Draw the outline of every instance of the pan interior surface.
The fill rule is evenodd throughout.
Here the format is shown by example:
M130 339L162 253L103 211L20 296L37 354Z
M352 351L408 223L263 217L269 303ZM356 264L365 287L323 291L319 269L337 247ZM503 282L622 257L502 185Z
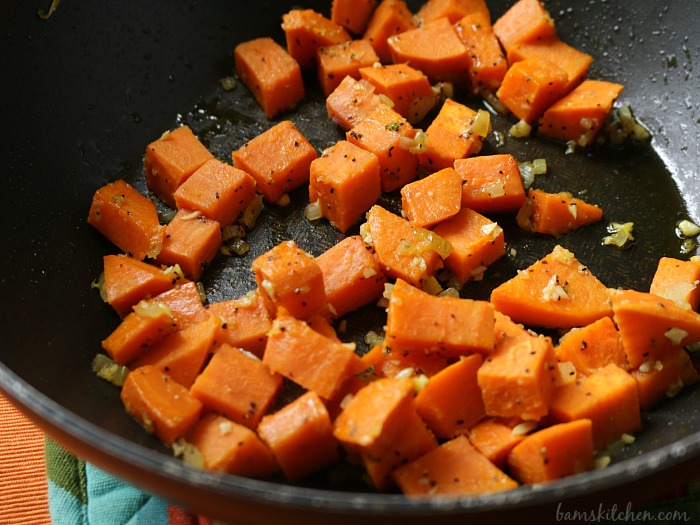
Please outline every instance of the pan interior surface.
M606 488L612 489L697 456L700 451L699 389L693 387L648 414L633 446L624 449L608 469L568 479L536 491L526 486L509 494L443 503L409 501L396 494L374 494L349 471L334 468L298 486L196 472L172 458L170 452L125 414L116 388L94 376L89 366L103 339L119 321L89 285L101 272L102 257L116 250L85 222L94 190L120 177L146 192L141 159L146 145L166 130L187 123L218 159L230 162L231 152L271 125L242 83L227 92L218 81L233 74L232 49L237 42L268 35L282 41L279 17L293 5L289 2L150 3L148 7L65 1L47 21L37 17L33 6L17 2L3 8L0 64L6 76L0 87L6 107L2 130L6 187L1 194L5 247L0 274L3 290L0 313L4 337L0 350L0 386L48 430L59 428L83 443L96 463L153 471L166 480L190 485L200 493L293 507L313 507L334 512L453 514L543 503ZM548 173L537 178L536 186L547 191L569 191L603 207L604 221L555 240L521 233L511 217L498 218L513 256L504 257L490 268L483 280L466 286L463 296L486 299L492 287L549 253L557 243L567 247L607 286L647 290L660 256L688 258L675 231L682 218L700 222L698 167L700 160L700 86L691 66L700 59L700 32L690 3L667 5L653 0L592 2L574 6L562 0L546 2L563 40L595 56L590 77L624 83L622 98L654 136L650 142L616 147L605 145L565 154L565 145L537 138L509 139L502 146L490 135L481 154L513 153L518 160L547 159ZM291 239L316 256L337 242L342 236L324 221L309 222L303 212L308 200L306 187L293 191L289 207L268 207L249 237L250 252L242 257L217 257L202 280L210 302L236 297L255 287L249 263L280 240ZM287 116L320 152L344 136L327 117L324 100L312 76L305 78L308 94L303 106ZM365 351L364 332L385 322L379 310L369 307L349 316L346 337ZM601 246L608 221L635 223L635 242L625 250ZM514 120L493 115L493 128L506 134ZM401 205L397 195L384 195L380 203L395 211ZM489 2L493 18L506 10L508 1ZM304 2L304 6L328 13L329 2ZM466 98L470 107L483 107L481 100Z

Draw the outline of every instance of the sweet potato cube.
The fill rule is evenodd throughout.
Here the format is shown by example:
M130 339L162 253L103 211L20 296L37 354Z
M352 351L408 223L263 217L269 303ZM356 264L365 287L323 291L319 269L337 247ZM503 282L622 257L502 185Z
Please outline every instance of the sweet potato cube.
M550 405L550 415L555 422L568 422L581 419L591 419L593 432L593 445L595 450L602 450L612 442L626 433L631 433L641 428L639 400L636 381L629 373L612 363L578 380L561 386L554 391Z
M247 142L239 149L232 153L234 166L252 175L257 183L257 191L261 193L267 202L274 203L278 202L283 195L307 182L309 178L309 168L312 161L317 158L316 150L298 130L292 122L287 120L279 123Z
M593 439L592 424L589 419L580 419L571 422L556 424L536 432L526 437L510 451L508 458L508 465L510 474L521 483L540 483L554 480L592 470L593 466Z
M343 43L349 41L351 37L344 27L311 9L293 9L282 16L282 28L285 32L286 46L289 53L298 63L302 69L309 69L315 66L318 48Z
M551 339L547 337L526 335L502 340L485 360L477 375L479 385L482 392L482 397L487 415L498 417L517 417L521 419L537 421L547 415L555 380L555 374L558 370Z
M564 95L568 80L568 74L556 64L545 59L531 58L511 64L504 78L501 85L496 93L498 98L516 117L529 123L533 123L549 108Z
M178 286L155 297L154 301L163 304L169 311L177 328L181 330L207 319L210 315L203 305L202 298L195 283L190 281Z
M317 52L318 68L318 78L325 95L329 96L347 75L356 79L360 78L360 69L370 66L379 61L379 59L370 43L365 40L354 40L343 43L319 48Z
M201 370L214 345L216 337L220 328L220 320L213 316L199 323L168 335L156 343L133 362L132 367L137 368L147 365L152 365L186 388L190 387Z
M493 29L499 40L506 51L518 43L542 40L556 36L556 28L553 20L542 4L540 0L519 0L514 4L498 19L493 23Z
M380 298L383 292L387 279L373 253L372 248L366 245L359 236L351 236L344 239L317 257L316 261L322 272L326 298L332 316L340 317L365 305Z
M653 362L664 357L678 349L700 340L700 313L689 310L671 300L647 293L630 290L616 290L612 294L613 319L619 329L628 363L631 369L637 368L645 362Z
M499 154L495 155L482 155L454 161L454 169L463 179L461 205L480 213L493 213L516 212L522 207L526 200L526 196L522 178L517 161L511 154Z
M360 220L367 211L374 205L381 195L380 167L378 158L375 154L347 141L341 140L329 148L318 158L311 163L310 170L309 200L318 206L321 215L329 220L331 224L343 233Z
M477 378L477 371L484 361L480 354L473 354L462 358L431 377L428 382L417 395L415 400L416 410L436 436L440 438L450 439L458 435L467 433L468 429L485 416L485 411Z
M329 96L326 101L327 110L329 117L345 131L349 131L353 127L360 122L380 104L382 103L380 97L376 94L364 83L358 81L352 77L346 76Z
M416 352L410 352L397 348L392 349L384 344L377 344L361 358L365 369L371 372L370 377L404 377L409 371L411 376L422 375L432 377L447 367L449 362L445 356L434 353Z
M157 258L159 263L171 266L178 264L187 278L198 280L209 263L213 260L222 244L221 226L217 221L207 218L198 211L180 209L170 223L166 226L163 247Z
M382 378L366 385L358 392L333 422L333 435L348 449L359 454L366 469L375 487L383 491L392 485L391 473L401 465L422 455L436 446L436 441L416 412L413 401L413 383L410 379Z
M558 360L572 363L578 373L588 375L596 369L612 363L623 369L627 369L627 360L620 335L611 318L604 317L586 326L579 328L574 328L561 337L555 351Z
M261 358L263 354L267 338L267 334L272 325L272 317L268 303L260 294L259 290L255 290L242 297L209 304L207 309L210 314L217 317L222 321L221 330L218 336L222 343L226 343L231 346L241 348L250 352Z
M272 304L274 308L283 307L296 317L300 319L305 319L326 309L327 305L324 289L322 273L313 257L297 246L294 241L289 240L280 243L255 259L252 263L252 267L259 290Z
M260 437L271 449L284 475L290 480L298 480L333 464L339 459L339 445L332 433L331 420L322 399L313 391L307 392L278 411L264 417L258 426L257 432Z
M505 254L504 234L502 228L496 223L482 215L468 208L462 208L456 215L438 224L434 229L435 233L450 243L452 249L444 262L446 268L450 270L460 283L464 283L472 279L480 281L486 268Z
M637 384L640 406L641 410L646 411L661 403L665 399L674 397L685 387L695 383L698 378L698 374L688 353L684 348L678 348L653 363L647 363L630 372Z
M254 356L236 348L224 344L218 349L190 389L191 395L200 400L207 409L222 414L233 421L254 430L262 418L275 401L282 387L282 376L271 372L263 362Z
M447 296L443 297L431 295L398 278L392 289L387 311L386 346L392 350L434 353L450 358L455 358L475 352L487 354L493 350L494 333L493 328L494 319L492 306L489 302Z
M153 202L141 194L126 182L120 179L110 183L97 190L93 196L88 216L88 223L94 227L116 246L134 258L141 260L147 257L155 258L161 250L165 232L159 221L157 211Z
M469 83L472 91L476 93L489 92L494 94L500 86L508 68L508 63L497 38L493 31L488 13L476 12L465 16L457 21L454 26L455 31L467 50L467 63Z
M400 191L402 198L402 211L404 215L412 224L416 226L429 228L457 214L461 209L462 179L453 168L446 168L419 180L405 185Z
M685 261L669 257L662 257L659 261L650 286L650 293L672 300L680 304L688 303L691 310L697 310L700 303L700 261L692 259Z
M267 118L272 118L297 106L304 97L305 92L300 66L294 58L282 47L269 37L263 37L238 44L234 50L235 70L242 81L251 92L258 102Z
M418 157L421 147L417 144L415 153L411 151L414 147L411 143L417 132L404 117L386 105L380 104L360 122L346 133L347 140L352 143L375 154L379 161L381 186L382 192L390 192L400 188L417 177ZM403 144L408 139L409 147Z
M548 193L542 190L530 188L525 203L516 216L517 223L523 230L556 236L573 231L583 226L597 222L602 219L602 209L581 199L573 197L571 193L565 192L555 193Z
M111 305L122 318L131 312L132 306L144 299L148 299L172 288L180 278L173 272L166 272L162 269L123 254L103 256L103 264L104 294L107 303Z
M314 391L324 400L332 400L341 390L345 382L360 369L359 358L351 348L314 330L305 322L285 314L277 316L271 329L262 362L271 370L287 378L305 388Z
M477 112L451 99L446 99L436 117L425 131L429 138L427 151L421 154L420 163L429 169L435 171L449 167L453 167L456 159L461 159L476 154L481 150L483 142L480 136L471 131L477 116Z
M250 429L218 414L210 413L202 417L186 436L187 442L193 445L201 453L204 469L248 477L264 477L275 473L279 468L270 448Z
M490 21L490 15L486 0L428 0L422 4L416 15L423 23L431 22L446 17L451 23L455 23L460 19L470 14L478 14L485 17Z
M513 321L530 326L539 326L565 328L584 326L606 316L612 316L609 290L587 268L578 261L573 253L558 245L546 256L512 278L496 287L491 294L491 301L497 310L509 316Z
M125 316L121 322L102 342L102 347L115 362L120 365L126 365L145 352L152 346L176 329L176 324L169 309L155 300L148 300L141 304L140 310L144 315L135 311Z
M388 42L392 58L394 63L409 63L415 68L421 71L429 78L431 83L446 82L465 83L467 79L468 55L467 50L456 34L448 18L445 17L426 23L419 27L388 38Z
M518 484L474 448L465 436L458 436L434 449L417 459L394 471L394 479L403 493L410 496L425 496L446 495L475 496L506 491L516 488Z
M383 0L376 9L369 21L363 39L368 40L374 48L382 63L390 63L392 60L391 53L387 41L389 37L403 32L416 27L416 23L412 14L404 0Z
M167 445L171 446L177 438L182 437L198 420L202 410L202 404L192 396L187 389L153 366L145 366L134 370L128 374L120 395L126 411L134 417L146 430L154 434Z
M216 221L223 227L227 226L234 222L253 200L255 196L256 183L252 176L241 170L215 159L207 162L190 176L174 193L177 208L200 211L208 218Z
M393 109L408 120L412 124L418 124L436 104L439 100L428 79L424 73L407 64L401 63L380 66L364 67L359 70L361 77L375 87L375 92L386 96L394 103Z
M147 186L152 191L166 204L172 208L177 207L173 195L182 183L206 162L214 158L212 154L199 140L188 126L184 125L171 131L165 133L158 139L152 142L147 146L144 159Z
M449 252L449 248L445 248L445 242L436 235L426 229L414 227L405 219L389 211L378 205L374 205L367 214L367 222L360 227L364 235L368 234L383 271L388 277L396 279L400 278L420 288L427 279L435 275L437 269L443 264L439 249L442 253Z
M556 64L567 73L568 79L563 92L568 93L584 80L592 63L592 56L577 49L567 44L555 36L549 39L517 44L510 48L508 52L508 63L512 64L519 61L531 58L541 58Z
M364 32L369 21L379 0L333 0L331 7L331 20L355 35L360 35Z
M508 455L513 448L525 438L527 432L514 431L520 423L518 419L510 418L506 419L500 418L489 418L487 417L473 426L466 435L473 446L495 465L501 469L507 469L507 463Z
M584 147L592 144L611 111L613 103L618 97L623 88L621 84L595 80L585 80L572 91L552 104L542 115L539 122L538 133L550 137L564 141L574 141L580 146Z

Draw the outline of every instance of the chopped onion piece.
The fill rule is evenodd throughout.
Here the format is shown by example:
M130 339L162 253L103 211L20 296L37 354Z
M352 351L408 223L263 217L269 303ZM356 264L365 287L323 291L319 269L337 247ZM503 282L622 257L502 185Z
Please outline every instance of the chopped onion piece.
M532 126L524 120L520 120L520 121L509 128L509 134L514 137L518 138L522 138L529 137L532 130Z
M125 380L130 370L125 366L120 365L116 363L109 357L103 354L96 354L92 362L92 370L97 376L119 387L123 386Z
M537 158L532 161L532 167L534 175L543 175L547 173L547 162L545 158Z
M262 211L263 207L263 198L262 194L257 194L253 200L248 206L243 213L241 221L246 228L251 229L255 226L257 219Z
M482 109L479 109L475 118L472 125L472 133L482 138L487 136L491 128L490 113Z
M632 233L634 224L633 222L620 223L612 222L608 225L607 229L610 235L604 237L602 243L605 245L613 245L620 248L624 247L634 240Z
M151 318L156 318L164 313L168 316L172 318L173 314L170 308L165 304L161 302L152 300L142 300L132 307L133 311L142 317Z
M105 285L104 272L101 272L99 276L96 280L91 283L91 288L94 289L96 288L99 292L101 298L104 302L108 302L108 300L105 289Z
M684 237L694 237L700 235L700 227L694 223L688 220L683 220L679 222L677 227L680 234Z
M195 468L204 468L204 459L198 448L183 438L178 438L172 445L173 454L177 457L181 457L184 463Z
M304 215L308 220L312 221L320 219L323 217L320 202L319 200L312 202L307 205L304 210Z

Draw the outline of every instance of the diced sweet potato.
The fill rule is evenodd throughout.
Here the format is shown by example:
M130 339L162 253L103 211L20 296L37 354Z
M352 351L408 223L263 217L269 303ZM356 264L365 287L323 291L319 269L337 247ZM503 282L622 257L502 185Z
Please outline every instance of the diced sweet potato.
M375 154L347 141L341 140L329 148L318 158L311 163L310 170L309 201L318 205L321 216L325 217L339 230L344 233L362 218L365 213L374 205L381 195L380 167L378 158Z
M357 79L360 78L360 68L371 66L380 60L368 40L353 40L344 43L318 48L318 75L319 81L326 96L331 94L347 75Z
M322 401L316 393L311 391L304 394L278 411L264 417L258 426L257 432L261 438L271 449L285 476L289 479L298 480L331 465L339 459L339 445L332 433L331 421L327 410Z
M329 96L326 101L327 110L329 117L345 131L348 131L360 122L380 104L382 103L380 97L373 92L373 87L364 82L360 82L349 76L346 76Z
M176 189L190 176L206 162L215 158L193 133L188 126L184 125L171 131L165 133L158 139L152 142L147 146L144 158L144 165L148 188L152 191L165 203L172 208L177 207L173 195Z
M456 215L438 224L434 229L435 233L450 243L452 249L444 261L445 267L450 270L460 283L464 283L472 279L477 280L481 279L488 266L497 260L505 254L505 245L503 229L496 223L484 216L468 208L462 208Z
M272 372L258 358L239 349L224 344L218 349L190 389L191 394L209 410L220 413L233 421L254 430L275 401L282 387L282 376Z
M508 456L513 447L514 447L524 439L528 433L517 431L520 420L512 418L508 419L487 417L472 427L466 435L471 443L480 452L495 465L501 469L506 469Z
M322 274L320 269L312 256L297 246L295 242L290 240L281 242L255 259L252 264L252 268L259 290L273 305L273 310L282 306L298 319L305 319L316 313L324 311L327 307Z
M302 69L309 69L315 66L318 48L343 43L349 41L351 37L345 28L312 9L293 9L282 16L282 25L285 35L288 52L298 63Z
M187 278L198 280L209 263L213 260L222 244L221 225L216 221L208 218L198 211L180 209L172 220L165 228L165 237L162 248L156 260L160 263L170 266L178 264Z
M202 404L192 396L186 388L173 380L153 366L145 366L132 371L128 374L120 395L126 411L134 417L146 430L154 434L168 446L172 445L176 439L185 435L188 430L197 423L202 410Z
M687 303L692 310L697 310L700 302L700 260L690 260L686 261L668 257L662 257L659 261L650 286L650 293L672 300L680 304Z
M446 17L451 23L455 23L465 16L476 13L486 17L486 19L490 19L489 9L485 0L427 0L420 8L415 16L424 23L431 22Z
M208 218L218 222L223 227L227 226L234 222L243 211L248 207L255 197L256 189L255 179L247 173L215 159L207 162L197 170L175 191L174 196L177 208L200 211Z
M493 213L516 212L525 204L526 197L521 174L516 159L510 154L499 154L495 155L482 155L454 161L454 169L463 179L461 205L480 213Z
M161 250L165 232L159 221L157 211L154 204L122 179L107 184L96 191L93 197L88 217L88 223L94 227L119 248L136 259L141 260L147 257L155 258Z
M572 363L576 371L584 375L588 375L596 369L612 363L624 369L627 369L627 360L620 335L611 318L604 317L584 327L573 329L560 338L559 343L555 350L558 360Z
M466 16L457 20L454 26L457 35L467 49L467 62L470 87L474 93L490 92L494 94L500 86L508 68L508 63L490 23L489 15L480 11Z
M556 30L554 22L540 0L518 0L501 17L494 22L493 29L499 40L506 51L518 43L542 40L556 36Z
M410 183L401 188L402 204L402 213L411 223L416 226L429 228L457 214L461 209L462 186L462 179L453 168L446 168L419 180Z
M392 59L390 49L387 41L389 37L417 27L413 15L407 6L404 0L383 0L376 9L371 17L363 37L364 39L368 40L383 63L390 63Z
M234 48L235 69L241 79L251 92L258 102L267 118L272 118L287 110L294 108L304 97L305 92L299 63L283 48L271 38L263 37L239 44Z
M556 236L573 231L584 226L600 221L603 215L602 209L581 199L573 197L570 192L550 193L538 189L530 188L525 202L516 217L517 223L523 230Z
M355 35L360 35L364 32L369 21L379 0L333 0L331 7L331 20Z
M220 332L218 336L222 343L226 343L231 346L244 349L262 358L267 338L267 334L272 325L272 315L268 307L268 302L261 297L259 291L255 290L239 298L209 304L207 309L210 314L219 318L222 323Z

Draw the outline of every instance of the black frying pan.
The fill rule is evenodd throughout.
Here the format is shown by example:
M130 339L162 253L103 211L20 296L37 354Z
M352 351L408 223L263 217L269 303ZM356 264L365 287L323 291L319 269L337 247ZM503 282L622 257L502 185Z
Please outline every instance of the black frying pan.
M0 4L0 83L3 186L0 193L4 247L0 259L0 387L51 436L83 457L127 480L190 508L245 525L269 522L308 523L310 519L347 524L370 518L372 523L388 523L409 518L411 523L465 523L467 519L509 523L526 515L555 522L557 509L582 511L656 497L700 472L700 387L692 388L644 417L644 429L610 467L540 487L525 487L499 495L436 503L409 500L397 494L376 494L361 484L341 483L336 490L327 490L328 474L298 486L199 472L184 465L124 413L115 388L94 376L89 367L102 339L117 325L117 318L89 286L101 269L101 257L116 250L85 222L92 194L99 186L121 177L144 189L141 159L146 144L177 124L188 123L218 158L229 161L231 151L270 125L241 83L232 93L221 89L218 79L232 74L232 49L237 42L269 34L281 41L280 17L295 2L253 1L115 3L64 0L50 19L42 21L35 12L50 1ZM498 261L483 282L464 290L469 297L486 297L491 286L549 252L556 241L571 249L606 285L647 289L659 256L682 257L674 226L682 218L700 219L698 170L700 138L700 85L693 67L700 59L700 28L692 2L602 0L589 2L546 1L563 39L595 56L590 76L625 83L623 98L655 136L650 144L595 148L566 156L562 145L537 139L511 140L501 149L490 139L483 153L512 152L520 160L546 157L550 172L536 182L544 190L582 192L605 210L606 221L557 240L521 235L508 218L499 219L519 256ZM252 258L284 238L293 238L312 253L319 254L340 238L327 224L310 225L302 215L306 189L293 192L291 207L267 210L251 238L251 252L246 258L218 258L203 281L211 301L237 296L254 286L249 267ZM307 78L308 103L289 116L320 151L342 136L326 118L323 100L312 78ZM636 243L628 250L601 247L607 220L635 222ZM358 340L367 327L382 320L363 311L352 319L349 337ZM510 2L491 0L492 16L503 14ZM329 2L298 2L328 14ZM499 116L493 125L503 131L513 122ZM388 196L381 203L396 209L396 197Z

